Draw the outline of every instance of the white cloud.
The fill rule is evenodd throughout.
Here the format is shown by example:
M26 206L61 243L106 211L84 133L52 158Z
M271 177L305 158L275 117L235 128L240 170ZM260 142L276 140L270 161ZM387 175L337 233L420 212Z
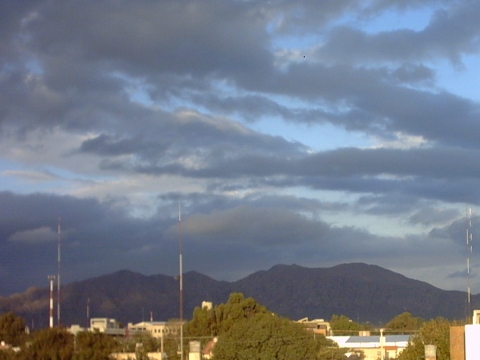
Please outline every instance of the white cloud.
M38 228L29 230L25 230L16 232L9 237L9 241L18 242L32 243L32 244L36 243L40 243L49 242L57 240L57 233L49 227L42 226Z

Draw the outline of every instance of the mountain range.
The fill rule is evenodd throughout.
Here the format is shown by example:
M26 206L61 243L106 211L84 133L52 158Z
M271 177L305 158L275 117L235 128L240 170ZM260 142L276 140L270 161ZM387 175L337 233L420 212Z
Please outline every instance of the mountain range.
M410 312L413 316L428 319L440 316L450 319L464 319L471 316L471 310L480 308L480 295L473 295L468 305L466 292L442 290L427 283L409 278L378 266L359 263L353 263L324 268L308 268L295 265L277 265L268 270L256 272L235 282L218 281L194 271L183 274L183 306L185 319L190 319L196 306L200 306L202 301L209 301L216 305L226 302L231 292L241 292L247 297L252 297L271 311L294 320L306 317L330 319L333 314L345 315L355 321L382 325L403 312ZM61 324L68 326L75 323L87 327L89 317L113 317L124 324L150 320L163 321L179 317L179 281L172 276L160 275L147 276L127 270L64 285L61 291ZM26 292L0 298L0 313L11 311L24 318L29 326L36 328L47 327L49 320L49 288L30 288Z

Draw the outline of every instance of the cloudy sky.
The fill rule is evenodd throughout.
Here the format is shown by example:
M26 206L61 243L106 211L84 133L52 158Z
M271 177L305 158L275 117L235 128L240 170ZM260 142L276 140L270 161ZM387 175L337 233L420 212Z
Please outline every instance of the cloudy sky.
M127 269L147 274L177 275L180 236L185 270L196 270L218 280L235 280L277 264L296 264L307 267L329 267L340 263L363 262L380 266L445 289L465 290L470 282L473 293L480 293L475 233L480 234L480 58L480 0L352 0L330 1L298 0L160 0L156 1L4 0L0 4L0 294L4 296L34 286L48 287L47 275L57 274L57 222L61 218L61 274L64 283ZM472 209L473 253L468 255L465 235L468 209ZM466 257L471 257L471 276L466 277ZM179 203L182 215L179 228Z

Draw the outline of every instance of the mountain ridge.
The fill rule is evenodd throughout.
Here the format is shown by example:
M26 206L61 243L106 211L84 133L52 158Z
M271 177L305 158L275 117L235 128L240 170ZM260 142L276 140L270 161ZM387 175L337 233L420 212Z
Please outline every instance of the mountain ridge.
M184 317L189 320L195 307L200 306L202 301L210 301L215 305L226 302L230 293L239 292L254 299L275 313L295 320L306 317L330 319L333 314L345 315L356 321L376 323L383 323L406 311L417 317L428 319L440 316L450 319L463 319L471 316L466 309L466 292L451 290L443 290L425 282L409 278L403 275L378 266L361 263L349 263L326 268L309 268L294 264L290 265L278 264L267 270L258 271L233 282L219 281L195 271L186 272L183 277L184 289ZM179 285L176 277L159 274L147 276L130 270L120 270L113 273L67 284L62 289L62 325L77 324L88 326L88 317L112 317L124 323L153 319L163 321L179 316ZM31 288L22 293L0 298L0 312L13 311L24 318L28 324L44 327L48 325L49 288ZM480 295L473 295L471 299L471 309L480 308Z

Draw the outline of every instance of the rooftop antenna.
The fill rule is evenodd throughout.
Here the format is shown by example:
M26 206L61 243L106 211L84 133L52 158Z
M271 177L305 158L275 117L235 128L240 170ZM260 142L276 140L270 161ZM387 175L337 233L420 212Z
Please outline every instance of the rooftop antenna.
M180 359L183 360L183 302L183 273L182 250L182 243L181 220L181 206L179 200L178 207L178 221L179 243L179 305L180 327L180 355L181 355Z
M61 314L60 310L61 294L61 283L60 279L61 259L61 219L59 216L58 220L57 235L58 239L57 246L57 325L59 326L61 323L60 318L61 320L60 314Z
M472 242L473 238L472 225L472 212L471 208L467 208L466 215L466 236L467 264L466 262L467 268L467 318L471 317L470 316L471 310L471 297L470 276L470 259L472 252Z

